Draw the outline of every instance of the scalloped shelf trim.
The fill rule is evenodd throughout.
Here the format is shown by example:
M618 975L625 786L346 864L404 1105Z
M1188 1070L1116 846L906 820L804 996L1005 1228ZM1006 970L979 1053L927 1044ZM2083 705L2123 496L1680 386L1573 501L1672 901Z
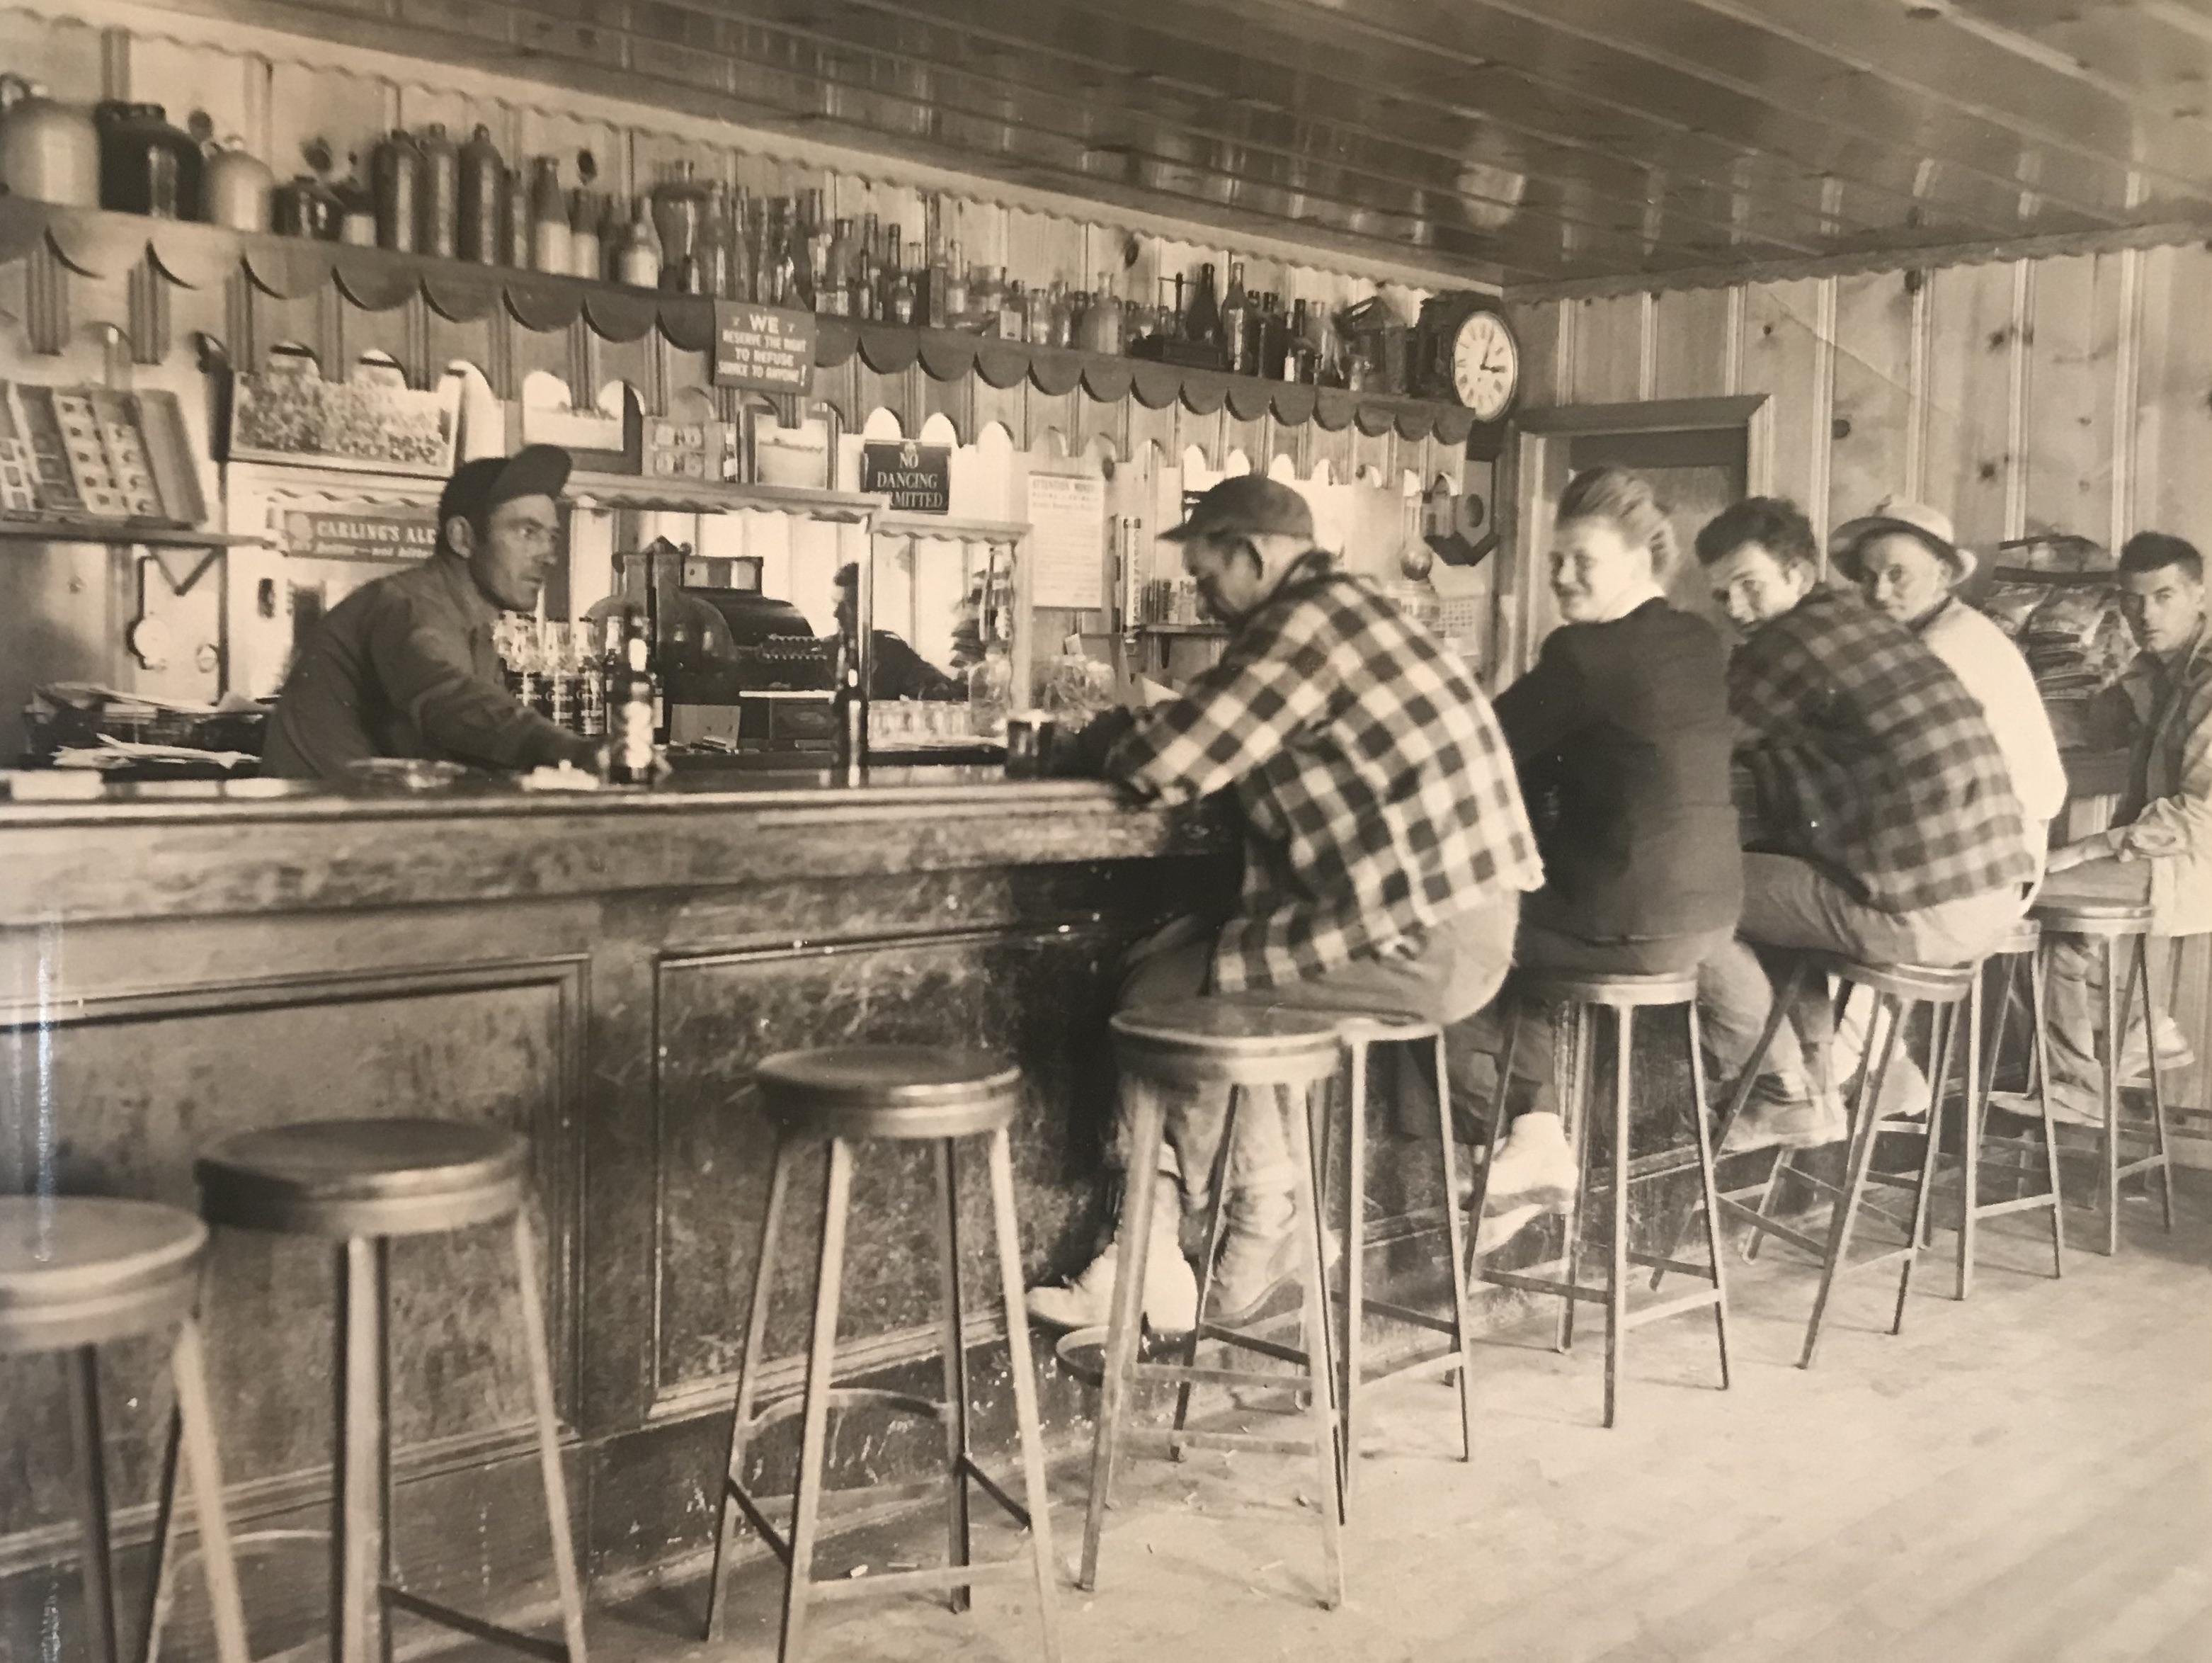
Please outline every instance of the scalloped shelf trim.
M93 278L114 278L146 259L170 282L195 290L222 283L242 267L253 284L276 299L300 299L332 283L351 304L368 311L386 312L421 295L431 308L452 322L473 322L501 305L521 326L538 333L566 331L580 318L603 339L626 344L654 329L680 350L707 352L713 344L713 302L614 283L207 225L0 198L0 262L21 261L43 244L70 270ZM1362 434L1462 445L1477 423L1459 405L1357 393L945 331L861 322L825 314L817 318L816 365L833 369L857 356L877 375L899 375L917 364L934 381L954 383L973 375L996 389L1027 383L1054 398L1081 387L1100 403L1129 399L1156 411L1177 404L1200 416L1227 409L1241 421L1268 415L1285 425L1316 424L1332 433L1354 424Z

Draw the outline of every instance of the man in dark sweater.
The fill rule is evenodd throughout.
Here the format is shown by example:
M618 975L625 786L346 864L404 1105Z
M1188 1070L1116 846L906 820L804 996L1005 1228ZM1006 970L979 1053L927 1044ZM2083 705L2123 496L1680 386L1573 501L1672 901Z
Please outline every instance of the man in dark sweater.
M1576 475L1561 497L1550 557L1550 583L1565 624L1546 639L1539 661L1495 705L1528 801L1547 881L1524 902L1514 954L1516 968L1646 972L1690 971L1732 937L1741 899L1741 863L1729 780L1731 742L1723 642L1710 624L1669 605L1660 585L1675 554L1672 529L1648 482L1622 469L1603 468ZM1515 1117L1490 1176L1477 1246L1486 1252L1571 1197L1578 1178L1552 1093L1548 1012L1523 1001L1510 1080L1499 1081L1503 1111ZM1741 1068L1758 1037L1758 1028L1708 1031L1717 1059ZM1472 1038L1485 1049L1502 1044L1503 1011L1479 1018Z

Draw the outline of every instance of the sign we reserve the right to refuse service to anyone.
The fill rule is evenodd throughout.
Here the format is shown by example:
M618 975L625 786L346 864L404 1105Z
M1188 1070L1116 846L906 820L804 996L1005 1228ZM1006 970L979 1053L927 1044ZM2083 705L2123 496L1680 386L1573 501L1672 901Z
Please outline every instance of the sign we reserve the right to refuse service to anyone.
M816 339L816 320L812 312L719 301L714 303L714 385L766 392L805 393L811 390Z

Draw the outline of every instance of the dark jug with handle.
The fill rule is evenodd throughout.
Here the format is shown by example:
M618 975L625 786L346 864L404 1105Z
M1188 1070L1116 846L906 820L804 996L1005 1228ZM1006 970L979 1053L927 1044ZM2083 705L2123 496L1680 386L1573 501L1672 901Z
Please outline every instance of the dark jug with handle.
M163 106L107 100L95 107L94 119L100 135L102 208L178 220L196 219L201 208L203 155L198 143L187 133L168 123Z

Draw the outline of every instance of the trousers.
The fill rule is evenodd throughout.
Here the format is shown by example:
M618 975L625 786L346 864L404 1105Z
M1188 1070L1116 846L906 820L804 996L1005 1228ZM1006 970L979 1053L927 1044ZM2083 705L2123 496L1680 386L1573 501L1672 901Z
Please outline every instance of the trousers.
M1323 975L1273 987L1226 993L1212 990L1212 963L1218 928L1204 920L1176 919L1131 949L1115 1002L1118 1010L1153 1004L1186 1005L1206 1002L1338 1014L1401 1010L1441 1024L1454 1023L1490 1002L1504 979L1511 958L1520 898L1514 895L1455 916L1431 930L1418 952L1405 957L1358 959ZM1227 1209L1233 1221L1255 1205L1273 1206L1290 1195L1297 1178L1284 1125L1270 1103L1262 1112L1240 1112L1230 1154ZM1168 1105L1160 1172L1177 1178L1187 1215L1204 1210L1229 1100L1228 1087L1181 1096ZM1132 1115L1125 1096L1117 1115L1111 1159L1126 1171L1130 1155Z

